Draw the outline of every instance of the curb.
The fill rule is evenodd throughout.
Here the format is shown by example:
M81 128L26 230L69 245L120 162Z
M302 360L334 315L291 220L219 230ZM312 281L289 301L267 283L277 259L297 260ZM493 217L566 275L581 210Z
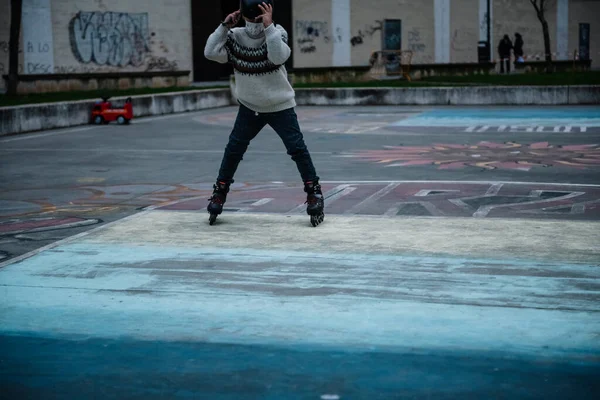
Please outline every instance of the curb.
M28 132L85 125L90 123L90 114L93 106L99 99L53 103L45 103L21 106L5 107L0 108L0 136ZM142 117L195 111L232 105L232 98L230 88L220 89L197 90L182 92L175 92L147 95L114 97L110 100L118 104L123 102L127 98L131 96L135 117Z
M500 86L401 88L394 87L372 88L314 88L296 89L296 104L302 106L413 105L510 105L514 106L529 105L593 105L600 104L600 85L583 85L579 86ZM90 112L97 99L67 102L38 104L0 108L0 136L28 132L85 125L90 123ZM235 105L234 85L230 88L187 91L135 96L131 96L135 117L143 117L195 111ZM124 100L127 96L113 98L117 103Z
M298 105L344 106L365 105L515 105L581 105L600 104L600 86L589 86L503 86L403 88L330 88L300 89L296 90L296 98Z

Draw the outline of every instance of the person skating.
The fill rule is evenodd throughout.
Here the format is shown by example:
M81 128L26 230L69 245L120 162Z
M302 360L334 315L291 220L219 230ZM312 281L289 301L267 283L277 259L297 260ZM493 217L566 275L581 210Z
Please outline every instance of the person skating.
M216 183L207 210L210 214L209 220L212 225L221 213L236 171L250 143L267 124L273 128L282 140L289 154L296 164L304 185L304 190L307 195L307 212L310 216L312 225L316 226L324 220L324 196L309 151L304 141L295 110L295 93L287 78L287 71L284 64L291 54L286 30L273 22L273 7L272 0L241 0L240 9L230 14L209 37L205 47L204 54L207 59L221 63L232 63L234 70L239 110L223 156ZM235 28L241 17L245 20L245 28Z

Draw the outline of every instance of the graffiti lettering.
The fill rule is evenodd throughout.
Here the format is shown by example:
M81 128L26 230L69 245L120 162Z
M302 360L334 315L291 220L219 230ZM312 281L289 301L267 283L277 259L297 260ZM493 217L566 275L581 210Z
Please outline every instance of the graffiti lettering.
M30 74L48 74L52 73L52 67L50 64L38 63L27 63L27 73Z
M80 66L74 65L76 66L55 66L54 73L61 74L86 73L98 73L103 72L101 73L112 72L117 72L117 69L109 67L96 67L85 65L78 65Z
M316 51L316 46L312 45L308 46L305 46L300 48L300 51L303 53L312 53Z
M296 41L302 53L311 53L317 51L316 42L321 40L326 43L330 42L328 23L324 21L317 21L295 20L295 34L297 38Z
M361 36L356 36L351 39L351 45L354 46L358 45L359 44L363 44L363 40Z
M326 36L328 33L328 23L324 21L316 21L296 20L295 22L296 35L300 36L307 37L317 38Z
M147 66L146 71L158 70L159 71L175 71L178 69L177 65L177 61L170 61L164 57L151 57L148 62Z
M383 21L376 20L374 25L367 26L363 29L358 30L358 33L350 39L352 46L355 46L364 43L364 39L368 37L370 38L377 32L382 30Z
M50 44L48 43L36 43L28 42L27 45L27 53L46 53L50 52L51 48Z
M415 28L408 32L408 44L409 50L410 50L416 53L423 52L426 50L426 46L422 41L420 33L420 30L417 28Z
M110 12L79 12L71 21L69 29L72 51L79 62L86 64L93 62L99 65L108 65L122 67L128 65L139 66L143 64L146 54L150 49L149 43L150 39L148 24L148 13L135 14Z
M8 41L0 41L0 52L2 52L8 54L9 52L9 46L10 42ZM23 52L22 48L19 48L19 53L23 53Z

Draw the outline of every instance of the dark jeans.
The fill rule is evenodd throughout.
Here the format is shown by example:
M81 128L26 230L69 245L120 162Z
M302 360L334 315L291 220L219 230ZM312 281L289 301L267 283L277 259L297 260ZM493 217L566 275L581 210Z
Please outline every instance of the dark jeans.
M297 120L297 116L293 108L273 113L256 113L243 105L240 105L237 117L226 147L219 172L218 181L233 183L235 173L250 143L267 124L273 128L282 140L287 150L287 154L295 161L303 182L319 180L312 161Z

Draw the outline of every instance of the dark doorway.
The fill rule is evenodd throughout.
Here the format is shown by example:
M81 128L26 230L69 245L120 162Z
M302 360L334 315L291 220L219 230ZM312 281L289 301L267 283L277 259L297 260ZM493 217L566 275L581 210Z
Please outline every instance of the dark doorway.
M590 56L589 52L590 44L590 23L579 23L579 60L589 60Z
M293 67L293 36L294 28L292 16L292 0L274 0L274 22L277 24L282 26L286 31L288 35L288 44L292 51L291 55L286 64L286 68L289 72Z
M198 82L207 81L211 81L228 80L233 71L231 64L220 64L209 60L204 57L204 49L208 38L225 18L229 14L239 9L239 0L217 0L213 1L199 0L192 0L192 27L193 49L193 61L194 81ZM288 43L292 48L293 38L292 11L292 0L275 0L275 6L274 19L275 23L283 26L288 34ZM291 69L293 65L293 54L286 64L286 68ZM244 26L243 21L240 21L239 26Z
M204 50L208 37L217 27L221 19L221 9L218 2L212 2L204 0L192 0L192 36L194 81L213 81L222 79L222 65L204 58Z

